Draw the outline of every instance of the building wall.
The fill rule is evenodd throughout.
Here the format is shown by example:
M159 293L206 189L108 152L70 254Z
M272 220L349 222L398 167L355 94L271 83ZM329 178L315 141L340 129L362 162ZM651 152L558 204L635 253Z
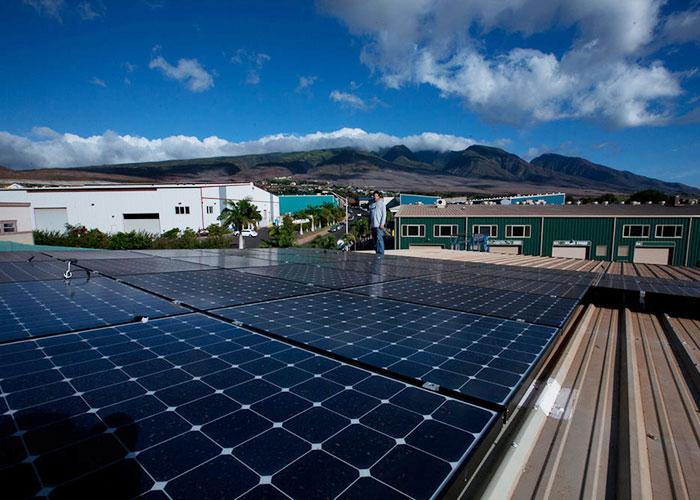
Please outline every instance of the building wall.
M3 224L0 228L0 241L8 241L26 244L33 244L33 229L31 211L31 207L29 203L0 203L0 224ZM4 224L5 222L14 224L15 231L10 232L4 232Z
M180 186L174 187L154 186L114 188L52 189L10 190L0 191L0 201L30 202L32 206L31 222L32 228L44 229L37 227L33 209L52 208L65 208L68 222L72 225L82 224L90 229L95 228L107 233L117 233L125 230L124 215L149 214L159 214L161 232L176 228L183 230L188 227L197 230L218 222L218 217L224 208L226 200L239 201L247 197L257 207L263 217L259 225L267 226L279 218L279 202L276 196L250 184L215 186Z
M683 264L690 266L700 266L700 218L693 218L690 223L689 238L689 246L687 250L687 261Z
M633 262L634 258L634 251L638 244L653 246L669 246L673 248L671 260L671 264L676 265L685 265L685 259L686 247L688 240L688 233L690 221L689 217L673 218L623 218L621 217L617 219L617 224L615 232L615 255L614 260L629 262ZM656 238L656 225L683 225L682 238ZM623 238L623 227L630 224L639 225L650 225L649 237ZM629 255L625 257L618 254L621 246L627 246Z
M472 233L473 225L496 225L498 228L497 237L489 237L489 244L497 244L497 242L509 242L522 241L522 254L527 255L539 255L540 251L541 223L541 218L531 217L468 217L467 222L467 232ZM530 225L530 238L506 238L506 225Z
M548 204L565 204L565 193L559 193L557 194L533 195L527 195L518 197L514 197L510 198L511 203L521 202L531 200L534 202L540 200L544 200Z
M450 238L434 238L433 227L438 224L458 224L460 235L472 233L474 225L496 225L498 232L497 236L489 239L492 245L502 242L509 243L522 240L522 254L527 255L551 256L554 242L569 242L573 240L577 243L585 242L588 247L588 258L595 260L611 260L627 262L634 262L635 249L642 247L672 247L671 264L696 266L700 259L700 218L695 218L691 229L691 217L649 217L645 218L611 217L472 217L465 218L458 217L414 217L401 217L398 228L399 248L408 249L410 245L440 245L449 249ZM677 238L656 237L656 228L660 225L682 225L682 236ZM625 225L649 225L649 237L623 237L623 229ZM519 237L506 238L506 229L507 225L530 225L530 238ZM403 237L401 227L407 224L425 225L425 237ZM628 255L620 255L620 246L628 247ZM598 255L603 246L605 251Z
M279 210L280 214L284 214L288 213L293 214L301 210L305 209L310 205L315 207L319 207L328 202L337 205L337 202L334 196L330 195L283 195L279 197Z
M401 227L398 228L397 232L399 245L398 248L403 249L407 249L412 245L441 245L445 248L450 248L451 237L434 237L434 227L437 225L458 225L458 235L465 235L465 218L461 217L450 217L438 218L434 217L428 218L417 218L400 218L400 226L416 224L425 226L425 237L412 237L402 236Z
M399 194L399 203L402 205L409 205L418 203L422 203L424 205L431 205L435 203L440 197L434 196L417 195L405 194Z
M544 218L544 226L542 243L542 256L552 256L552 248L555 241L564 241L569 240L590 242L590 249L587 257L592 260L611 260L612 250L612 238L614 222L614 217L608 218ZM597 255L596 248L599 246L607 246L605 255L601 256Z

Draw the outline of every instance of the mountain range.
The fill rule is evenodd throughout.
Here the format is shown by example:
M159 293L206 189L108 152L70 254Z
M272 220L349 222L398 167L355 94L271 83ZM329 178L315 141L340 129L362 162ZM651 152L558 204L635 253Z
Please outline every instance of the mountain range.
M622 194L652 189L672 194L700 195L700 189L678 183L671 183L600 165L581 158L550 154L544 154L528 162L517 156L495 147L474 145L462 151L412 151L404 145L398 145L376 152L370 152L347 148L326 149L289 153L279 153L83 167L64 169L46 169L17 171L0 167L0 180L7 182L118 182L158 183L173 182L226 182L253 181L278 177L288 177L298 180L315 180L359 187L432 193L513 193L561 191L581 196L608 192Z

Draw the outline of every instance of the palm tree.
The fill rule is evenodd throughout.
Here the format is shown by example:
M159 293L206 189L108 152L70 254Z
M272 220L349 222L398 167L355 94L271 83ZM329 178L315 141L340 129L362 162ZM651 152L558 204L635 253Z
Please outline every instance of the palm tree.
M262 218L256 206L251 203L249 197L238 202L231 200L225 200L225 207L218 219L222 221L222 225L227 227L233 224L239 232L239 241L238 245L241 250L245 247L243 233L243 229L253 223L257 228L257 224Z

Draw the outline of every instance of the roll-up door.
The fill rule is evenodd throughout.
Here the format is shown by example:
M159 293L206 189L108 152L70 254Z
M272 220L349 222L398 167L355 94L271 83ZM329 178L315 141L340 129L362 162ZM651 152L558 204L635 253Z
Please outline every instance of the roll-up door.
M584 246L552 246L552 257L558 257L578 259L587 259L587 253L588 247Z
M671 253L671 248L665 247L636 247L634 250L633 262L637 263L656 264L660 264L665 265L670 263Z
M511 254L516 255L521 254L521 247L516 245L489 245L489 251L493 253Z
M66 230L65 226L68 221L67 208L35 208L34 210L36 225L36 229L40 231L57 231L62 232Z
M160 235L161 231L160 222L158 213L140 213L138 214L123 214L124 220L124 231L129 232L133 231L140 232L144 232L152 234Z

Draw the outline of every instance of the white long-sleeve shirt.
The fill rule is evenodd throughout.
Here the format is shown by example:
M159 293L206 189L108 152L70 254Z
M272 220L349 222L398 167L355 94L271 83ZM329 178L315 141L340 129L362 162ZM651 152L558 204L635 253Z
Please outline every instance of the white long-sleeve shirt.
M384 202L380 200L376 202L372 201L369 205L370 217L370 223L371 227L376 227L385 226L386 220L386 211Z

